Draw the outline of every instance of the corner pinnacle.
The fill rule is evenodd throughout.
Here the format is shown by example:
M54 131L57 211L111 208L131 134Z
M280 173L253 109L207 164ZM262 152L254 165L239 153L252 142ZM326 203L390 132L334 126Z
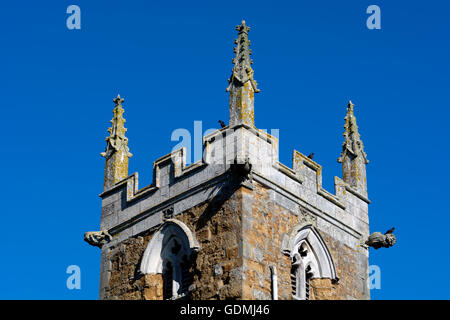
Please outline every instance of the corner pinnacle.
M250 81L254 90L256 93L260 91L257 87L257 82L253 78L253 74L254 72L251 66L254 63L250 57L251 53L251 49L249 49L250 43L248 36L248 32L250 31L250 27L247 26L245 20L242 20L241 25L236 26L236 30L238 31L238 38L234 42L237 46L233 49L235 54L236 54L232 61L234 65L232 70L232 74L228 81L229 81L229 85L226 91L230 91L230 88L234 81L236 86L237 85L243 86L247 81Z
M365 164L369 163L367 156L364 150L364 146L360 137L359 130L356 122L356 118L354 114L354 105L350 99L347 106L347 113L345 117L344 134L343 132L344 139L343 145L342 143L343 150L340 157L339 156L338 162L342 162L344 157L348 151L350 153L354 156L360 155L362 157Z
M122 106L124 99L118 94L116 98L112 99L115 104L115 108L113 110L114 115L111 121L112 127L108 128L109 136L106 138L107 144L105 152L100 153L102 157L108 158L113 152L117 151L122 150L127 157L131 157L132 155L129 151L128 144L128 140L125 135L125 133L127 130L124 125L126 121L123 117L124 110Z

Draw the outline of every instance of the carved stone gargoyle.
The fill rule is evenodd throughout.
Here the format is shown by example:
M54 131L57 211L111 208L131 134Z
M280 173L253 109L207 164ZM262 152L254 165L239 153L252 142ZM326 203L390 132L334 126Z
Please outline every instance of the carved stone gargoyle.
M388 248L392 246L396 243L396 238L394 234L393 235L394 228L389 229L384 235L380 232L375 232L369 236L365 243L367 246L372 247L376 249L378 249L382 247Z
M100 248L105 244L112 240L112 236L109 234L107 230L104 230L100 231L86 232L84 235L84 240L88 243L93 246L96 246Z
M235 159L233 164L232 165L232 172L236 177L240 177L244 179L251 179L251 175L252 165L250 162L248 156L244 161L236 159Z
M236 158L231 166L231 174L235 181L244 186L248 187L249 189L253 189L252 185L253 181L252 172L252 165L248 157L244 159L246 160L239 160Z

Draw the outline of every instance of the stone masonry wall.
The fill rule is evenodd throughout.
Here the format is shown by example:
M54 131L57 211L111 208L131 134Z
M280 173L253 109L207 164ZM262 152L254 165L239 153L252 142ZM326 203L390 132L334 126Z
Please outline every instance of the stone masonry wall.
M289 233L294 226L298 224L302 214L302 209L296 214L282 206L271 198L270 193L274 191L254 181L254 189L225 187L212 199L179 214L175 218L186 224L195 235L200 245L200 250L194 258L191 271L193 278L190 299L272 299L272 283L270 266L276 266L278 277L278 299L283 300L292 299L292 293L290 275L291 265L290 258L281 252L283 234ZM138 271L144 251L157 228L136 235L110 248L106 254L111 266L109 281L105 291L104 299L162 299L162 275L140 275ZM330 279L312 279L311 284L311 299L368 299L369 294L364 277L359 276L367 271L367 260L365 255L358 252L359 248L351 248L319 228L318 229L332 256L339 279L339 283L332 283ZM342 231L333 226L328 226L327 230Z
M210 201L192 208L175 217L186 224L195 234L201 248L194 260L191 271L193 278L191 299L239 299L242 295L241 269L242 265L240 236L242 228L239 213L241 209L241 192L227 189ZM162 278L160 274L152 275L140 275L138 271L140 266L142 256L150 240L157 229L153 229L126 240L114 247L110 248L107 258L111 260L111 273L108 285L105 291L104 299L162 299Z
M282 237L284 233L289 233L294 226L299 223L299 217L270 199L269 194L270 190L261 185L254 183L254 190L243 189L244 208L242 221L243 229L243 299L271 299L271 275L270 266L276 266L278 278L278 296L280 300L292 299L290 273L291 267L290 258L281 252ZM333 284L330 279L316 279L311 282L311 299L368 299L368 293L364 286L364 279L359 279L357 275L365 271L366 266L361 263L365 258L357 252L357 248L350 248L323 231L318 229L332 256L339 279L338 284ZM364 270L356 270L360 267Z

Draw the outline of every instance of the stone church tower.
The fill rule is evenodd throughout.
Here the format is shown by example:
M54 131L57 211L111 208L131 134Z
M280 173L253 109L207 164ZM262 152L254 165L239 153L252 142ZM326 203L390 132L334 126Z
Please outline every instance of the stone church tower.
M131 155L125 135L122 100L119 95L115 100L114 116L107 141L106 151L101 154L106 160L100 231L86 233L85 241L101 248L100 299L369 299L368 270L368 248L362 244L369 234L367 186L365 166L368 162L357 127L353 104L349 102L345 119L344 141L340 158L343 170L343 179L335 177L335 193L331 193L322 188L322 166L298 151L294 151L292 169L278 161L278 139L255 127L254 96L259 91L253 74L248 26L243 22L237 27L238 35L236 42L234 64L229 82L230 120L228 125L203 138L203 159L186 167L186 150L182 148L156 160L153 165L153 184L139 188L137 172L128 176L128 162Z

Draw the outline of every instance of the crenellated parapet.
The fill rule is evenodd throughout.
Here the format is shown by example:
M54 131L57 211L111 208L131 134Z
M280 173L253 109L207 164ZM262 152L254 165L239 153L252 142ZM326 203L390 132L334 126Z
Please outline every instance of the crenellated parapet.
M156 160L153 165L153 181L151 185L139 189L137 173L132 174L101 194L105 214L102 220L101 229L110 230L111 235L119 235L121 230L146 219L154 221L142 225L147 227L152 224L162 223L164 215L163 211L172 207L174 216L210 198L221 189L216 186L229 183L232 178L231 168L237 159L246 159L251 166L252 181L244 186L251 188L254 183L265 185L277 190L278 195L273 194L288 210L295 214L304 206L316 211L318 215L339 225L350 233L359 237L368 232L368 228L362 225L368 223L367 212L368 199L340 178L335 177L335 194L322 188L322 166L294 149L293 164L291 168L278 161L278 139L264 131L243 124L232 129L227 127L205 136L203 145L204 155L202 159L190 165L186 165L186 148L181 148Z

